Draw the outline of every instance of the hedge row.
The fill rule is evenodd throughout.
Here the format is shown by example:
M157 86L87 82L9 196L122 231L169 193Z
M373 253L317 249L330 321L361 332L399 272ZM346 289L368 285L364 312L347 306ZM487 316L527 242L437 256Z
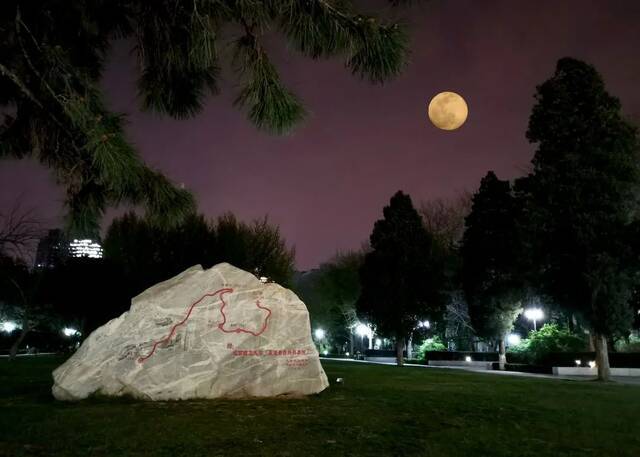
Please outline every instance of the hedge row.
M590 361L595 361L595 352L563 352L561 353L551 353L544 356L534 365L528 366L541 367L566 366L576 366L576 360L581 360L581 366L588 366ZM428 351L426 354L426 360L446 360L463 361L470 355L473 361L483 361L498 362L498 353L494 352L476 352L454 351ZM627 353L617 352L610 352L609 355L610 366L617 368L640 368L640 352ZM508 364L527 365L529 359L527 353L517 353L507 353L507 360ZM535 370L539 368L531 368Z
M497 352L478 352L456 351L426 351L426 360L447 360L464 361L469 355L473 361L497 362L499 360Z
M576 360L580 360L582 366L588 366L590 361L595 361L596 357L595 352L564 352L562 353L551 353L541 358L538 362L539 365L548 366L576 366ZM640 353L625 353L609 352L609 358L610 366L616 368L640 368ZM509 362L517 362L510 356L513 354L507 354L507 358Z

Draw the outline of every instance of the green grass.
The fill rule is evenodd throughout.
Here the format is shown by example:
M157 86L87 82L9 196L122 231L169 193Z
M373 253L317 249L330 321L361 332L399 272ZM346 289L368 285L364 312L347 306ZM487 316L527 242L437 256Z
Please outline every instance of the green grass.
M0 359L0 456L7 456L213 456L357 456L510 456L640 456L640 387L622 385L521 378L442 370L325 362L325 369L331 381L338 377L346 378L344 385L333 385L322 394L305 399L277 400L154 402L99 398L76 403L56 402L50 395L50 372L62 360L53 358L24 358L12 363Z

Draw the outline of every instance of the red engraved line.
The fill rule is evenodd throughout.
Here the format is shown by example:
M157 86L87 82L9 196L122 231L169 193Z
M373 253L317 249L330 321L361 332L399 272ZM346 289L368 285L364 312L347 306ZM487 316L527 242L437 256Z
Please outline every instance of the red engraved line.
M268 314L265 318L262 328L258 332L254 332L243 328L237 328L232 330L228 330L224 328L226 321L226 316L224 313L224 309L227 304L226 303L221 294L222 305L220 311L223 317L223 321L219 324L218 323L218 328L222 331L226 333L245 333L250 334L257 337L263 333L266 329L268 325L268 321L272 313L270 309L261 305L258 299L256 303L257 308L261 309L266 310Z
M189 306L186 315L183 320L174 325L167 336L159 340L154 342L150 352L146 356L138 358L138 362L141 363L148 359L154 354L157 347L162 343L169 342L175 333L178 327L186 323L196 305L198 304L207 297L212 297L219 294L222 305L220 310L223 317L223 322L218 324L218 328L225 333L247 333L256 336L261 335L266 329L268 325L268 321L272 313L270 309L261 305L259 301L256 302L256 306L260 309L266 310L268 314L265 319L262 327L257 333L243 328L238 328L231 330L226 330L224 326L226 322L226 316L224 313L224 308L227 304L223 298L224 294L233 292L233 288L223 288L211 293L206 294Z
M190 316L193 310L197 304L207 297L212 297L218 294L221 294L221 298L222 300L222 295L229 292L233 292L233 289L229 288L224 288L216 291L212 293L209 293L204 295L189 307L186 315L183 320L175 324L171 329L168 335L164 338L153 343L152 349L146 356L138 358L138 362L142 363L153 355L158 345L170 341L178 327L186 323Z

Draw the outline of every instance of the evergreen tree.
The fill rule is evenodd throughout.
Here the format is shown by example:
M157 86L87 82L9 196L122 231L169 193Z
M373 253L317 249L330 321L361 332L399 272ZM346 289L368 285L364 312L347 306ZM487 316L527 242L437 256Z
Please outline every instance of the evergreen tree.
M232 36L233 67L240 82L236 103L246 110L251 121L260 128L278 133L288 130L304 117L304 110L297 96L285 87L267 53L263 42L266 31L278 29L293 47L312 59L343 55L348 69L357 76L379 83L389 80L399 73L405 64L408 44L405 29L397 24L362 15L346 0L170 0L148 1L137 0L35 1L5 0L0 3L0 104L5 114L0 126L0 157L33 158L53 170L58 181L65 187L69 229L91 237L97 235L100 219L107 207L124 202L144 206L151 221L177 224L195 208L190 193L173 186L166 177L146 166L126 137L123 129L124 117L107 109L99 82L113 38L127 39L134 46L141 71L137 82L139 95L144 109L179 118L192 117L202 109L206 97L217 92L221 62L219 48L223 36Z
M602 78L592 66L572 58L563 58L557 64L555 75L537 88L536 101L530 118L527 138L538 146L533 160L534 172L522 182L522 193L526 197L529 225L533 230L534 249L540 260L538 271L541 283L555 301L587 322L595 338L599 380L609 379L607 338L628 330L632 320L630 300L638 269L638 193L640 186L637 131L622 117L620 101L606 91Z
M462 262L462 281L471 322L478 336L498 341L501 368L506 362L505 339L521 309L522 285L515 267L515 262L518 257L519 241L516 219L516 202L512 194L510 182L499 180L491 170L482 180L478 192L473 196L471 212L464 221L466 226L461 250Z
M443 259L431 235L427 231L409 196L399 191L391 198L390 204L383 209L384 218L376 222L370 238L371 251L367 252L360 270L361 293L356 305L356 311L375 326L378 333L396 338L397 365L402 365L405 340L416 327L418 321L427 318L432 321L438 320L443 310L443 297L441 291L443 283Z

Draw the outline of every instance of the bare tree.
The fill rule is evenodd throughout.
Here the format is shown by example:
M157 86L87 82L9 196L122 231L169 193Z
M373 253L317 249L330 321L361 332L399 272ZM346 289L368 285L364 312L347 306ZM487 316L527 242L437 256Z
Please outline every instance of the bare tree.
M461 240L464 232L465 217L469 214L471 207L471 199L472 193L465 191L455 197L450 199L436 199L422 202L419 209L420 214L428 231L447 248L456 247Z
M35 329L54 326L55 317L50 306L44 304L41 290L42 272L29 270L21 260L6 257L0 260L0 320L11 321L15 322L19 331L18 337L12 344L9 355L10 360L14 359L20 347L29 333Z
M445 337L448 342L453 341L455 345L455 350L468 349L473 349L473 345L475 338L475 331L471 324L467 305L464 299L464 295L461 290L454 290L450 295L446 310L445 318L446 322Z
M39 239L42 233L41 225L39 221L34 215L32 210L23 210L19 198L10 209L4 213L0 211L0 256L11 257L19 257L24 258L32 248L34 243Z
M460 266L460 261L458 251L465 229L465 219L471 209L472 193L465 191L450 199L436 199L422 202L419 212L427 229L438 242L447 260L445 264L446 272L449 282L446 303L444 336L448 345L453 342L457 350L472 345L474 338L474 331L470 324L467 306L460 288L458 275Z

